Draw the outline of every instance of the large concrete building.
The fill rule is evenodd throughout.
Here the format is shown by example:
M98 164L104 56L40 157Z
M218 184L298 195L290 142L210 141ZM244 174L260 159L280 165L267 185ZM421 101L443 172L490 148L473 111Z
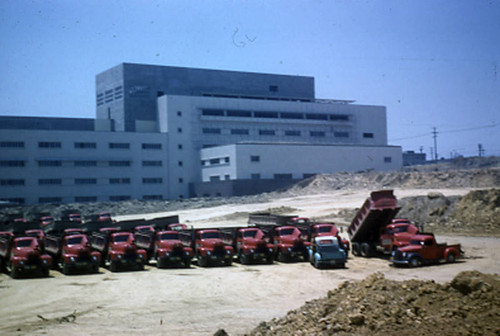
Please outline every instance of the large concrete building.
M387 145L386 109L382 106L359 105L349 101L315 99L314 79L309 77L184 68L135 64L122 64L96 76L96 119L0 117L0 198L23 203L95 201L130 199L174 199L195 196L229 195L265 191L315 174L369 169L392 170L402 167L401 147Z

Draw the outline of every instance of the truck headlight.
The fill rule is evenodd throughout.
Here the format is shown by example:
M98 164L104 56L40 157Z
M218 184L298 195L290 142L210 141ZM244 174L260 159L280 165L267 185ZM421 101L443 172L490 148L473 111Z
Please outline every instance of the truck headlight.
M92 260L97 260L97 257L95 256L91 257L94 259Z
M211 251L207 251L207 255L211 255Z
M186 250L185 255L189 256L189 251L188 253Z
M47 260L44 259L43 262L45 264L47 264Z
M288 250L290 253L292 250L292 248L289 247Z
M25 262L21 260L20 263L20 265L23 265L24 263Z
M250 253L252 253L253 255L254 251L253 248L252 250L251 248Z
M169 257L171 255L169 254L171 253L167 252L166 251L165 256Z
M75 258L74 257L70 257L70 261L73 262L75 261Z
M227 254L230 254L232 252L229 250L227 250Z
M122 255L120 254L118 254L118 259L121 259L122 257Z
M406 251L405 253L404 251L402 254L402 257L406 257L407 255Z

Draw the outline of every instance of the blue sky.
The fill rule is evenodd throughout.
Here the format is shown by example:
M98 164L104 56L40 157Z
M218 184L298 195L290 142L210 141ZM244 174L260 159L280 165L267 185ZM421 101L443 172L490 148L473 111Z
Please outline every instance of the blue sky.
M433 145L432 130L437 127L438 156L447 158L453 155L473 156L478 154L478 144L482 144L486 155L500 155L500 0L462 0L298 1L294 0L208 1L143 1L1 0L0 5L0 115L87 117L95 117L95 75L123 62L314 76L317 98L352 99L361 104L383 105L387 107L389 144L403 146L403 150L423 151L429 155Z

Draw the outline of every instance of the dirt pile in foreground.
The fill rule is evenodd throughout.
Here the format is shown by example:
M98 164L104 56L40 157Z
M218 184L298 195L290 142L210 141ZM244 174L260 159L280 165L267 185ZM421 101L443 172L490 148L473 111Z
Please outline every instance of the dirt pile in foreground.
M409 334L418 335L500 335L500 276L483 274L476 271L461 272L449 283L442 285L431 281L409 280L401 282L386 279L381 273L374 273L361 282L344 282L336 289L328 292L327 297L308 302L303 306L287 313L285 317L262 323L249 333L253 336L262 335L399 335Z

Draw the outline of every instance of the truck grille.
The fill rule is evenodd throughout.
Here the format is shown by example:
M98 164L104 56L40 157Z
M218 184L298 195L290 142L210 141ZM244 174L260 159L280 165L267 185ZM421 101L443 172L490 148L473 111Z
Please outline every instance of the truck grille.
M224 256L225 254L225 250L223 245L217 245L214 247L213 254L215 256Z
M183 256L184 252L183 247L182 245L177 245L179 246L175 246L172 251L172 256L174 257L178 257Z
M79 253L76 260L78 262L89 262L91 261L91 257L89 252L88 251L84 251L84 252Z
M38 255L34 253L28 255L26 262L27 265L39 265L40 263L40 259Z
M134 260L138 257L137 256L135 249L127 249L124 254L124 256L123 256L125 260Z
M261 242L259 242L256 247L256 253L266 253L267 251L267 246L265 242L263 241Z
M303 241L299 240L300 241L295 241L293 247L293 251L302 251L304 249L304 245Z

